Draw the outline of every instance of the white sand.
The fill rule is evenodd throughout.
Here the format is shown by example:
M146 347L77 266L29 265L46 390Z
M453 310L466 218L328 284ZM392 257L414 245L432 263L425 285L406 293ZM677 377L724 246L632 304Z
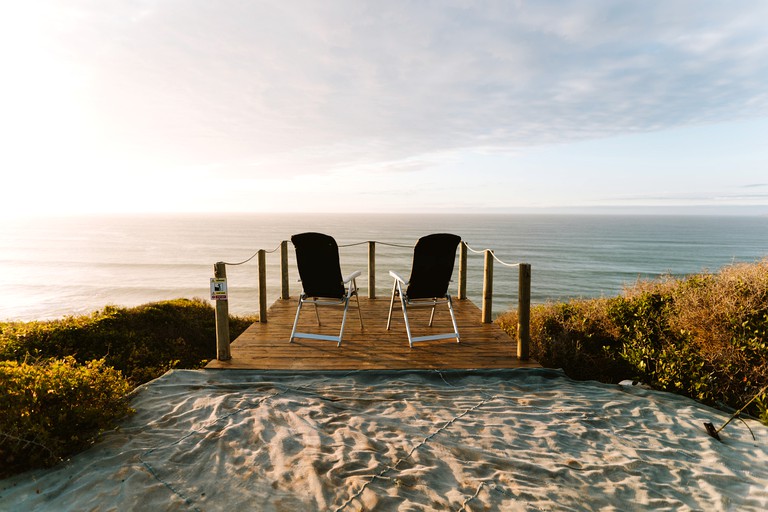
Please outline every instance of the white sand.
M332 374L302 374L207 370L171 372L143 387L133 401L138 413L86 452L53 469L33 472L0 481L0 510L147 510L347 510L768 510L768 429L751 420L756 442L742 422L731 423L723 432L724 444L708 436L702 424L709 420L719 427L729 416L675 395L632 387L575 382L555 371L537 370L466 372L411 372Z

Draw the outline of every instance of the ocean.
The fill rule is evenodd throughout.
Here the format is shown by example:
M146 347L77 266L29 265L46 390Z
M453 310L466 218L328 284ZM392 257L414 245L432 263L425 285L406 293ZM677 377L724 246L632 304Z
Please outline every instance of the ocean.
M128 306L181 297L210 299L209 283L216 261L227 262L230 313L244 315L258 313L258 266L255 258L241 265L260 249L267 250L268 301L278 298L280 291L279 251L279 243L297 232L318 231L332 235L339 242L343 272L364 271L358 285L367 293L367 242L376 240L376 294L388 298L392 285L388 270L409 274L413 246L419 237L434 232L456 232L476 252L490 247L499 260L511 264L522 262L532 265L532 302L584 297L614 296L639 279L655 278L665 274L681 276L740 262L753 262L768 256L768 218L731 216L584 215L266 214L199 214L5 219L0 228L0 320L40 320L93 312L109 304ZM495 262L494 270L494 315L517 306L518 270ZM470 251L468 266L468 297L479 305L482 291L483 255ZM293 252L289 244L291 296L300 293Z

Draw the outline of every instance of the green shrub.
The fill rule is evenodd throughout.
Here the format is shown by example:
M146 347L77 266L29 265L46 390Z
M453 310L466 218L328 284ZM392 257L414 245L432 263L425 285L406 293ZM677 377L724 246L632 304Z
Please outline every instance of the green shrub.
M673 328L690 333L692 340L721 396L734 397L730 400L716 399L728 403L747 402L768 380L768 258L756 264L739 264L725 267L716 275L696 275L680 281L675 289L676 313L671 322Z
M111 428L129 409L122 397L134 386L157 377L174 367L201 368L215 355L215 313L213 307L201 300L178 299L128 308L109 306L90 315L69 317L54 321L0 323L0 426L0 461L7 461L0 468L0 477L24 470L51 464L86 447L100 430ZM233 340L257 319L252 317L230 317L230 335Z
M689 333L683 329L675 330L670 323L675 314L675 302L673 297L666 293L656 291L642 293L625 298L621 297L613 300L609 308L609 317L620 330L620 350L617 355L629 364L633 377L657 389L684 394L703 401L712 401L714 397L711 393L709 375L704 361L692 340Z
M562 368L571 378L584 380L591 379L606 382L619 382L631 371L628 365L615 356L619 340L616 327L611 322L607 315L609 301L605 299L593 299L591 300L575 300L563 303L551 303L534 306L531 311L531 337L530 356L545 367ZM509 312L499 317L496 322L514 338L517 334L517 312Z
M113 428L117 420L131 413L126 396L131 389L130 383L116 370L106 365L103 359L80 365L71 357L32 364L9 361L0 362L0 409L3 413L0 417L0 460L5 461L0 468L0 477L31 468L51 465L89 445L102 430Z
M0 324L0 360L22 361L29 357L40 358L72 356L81 363L94 359L104 358L107 364L119 370L136 385L158 377L171 368L201 368L216 355L215 312L210 304L201 300L177 299L127 308L110 306L86 316L73 316L59 320L39 322L13 322ZM230 317L231 339L235 338L253 322L253 318Z
M531 309L531 356L545 366L562 368L572 378L617 382L623 379L639 380L657 389L683 394L706 403L736 409L751 399L768 381L768 259L752 264L739 264L725 267L717 274L701 273L682 278L666 276L657 280L638 282L617 298L580 300L536 306ZM768 396L758 398L746 412L759 416L768 425ZM498 319L499 324L514 336L517 325L516 312L508 312Z

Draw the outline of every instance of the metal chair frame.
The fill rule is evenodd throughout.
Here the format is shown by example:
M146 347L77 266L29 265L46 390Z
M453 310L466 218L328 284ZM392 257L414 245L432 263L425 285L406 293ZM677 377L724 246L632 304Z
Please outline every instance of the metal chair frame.
M403 289L410 283L394 272L390 270L390 276L394 277L394 282L386 329L390 330L393 309L396 295L399 296L403 312L407 335L410 347L413 347L413 343L424 341L455 338L458 344L460 341L460 337L450 294L448 293L443 297L438 298L420 299L409 299ZM432 328L436 307L442 304L447 304L451 317L454 332L449 333L429 335L413 337L412 334L407 310L410 306L416 308L423 307L431 307L432 309L428 326Z
M394 271L388 272L394 279L386 330L390 330L395 297L399 296L404 317L407 335L410 348L415 342L455 338L457 343L460 343L460 336L448 287L454 263L456 246L460 243L460 237L451 234L439 233L420 238L414 250L414 257L410 280L407 281ZM449 310L454 332L413 337L407 308L432 307L428 326L432 327L437 305L447 304Z
M290 338L290 342L297 338L302 338L324 340L337 342L337 347L341 346L347 315L350 300L351 296L355 296L361 328L364 329L363 321L359 302L358 289L356 285L356 277L361 276L361 271L356 271L344 280L345 285L349 283L349 287L344 297L340 299L317 297L310 297L303 293L300 295L297 311ZM302 307L307 302L313 304L315 311L318 326L321 326L320 316L318 311L318 307L329 306L344 307L339 335L335 336L312 333L297 332L297 327Z

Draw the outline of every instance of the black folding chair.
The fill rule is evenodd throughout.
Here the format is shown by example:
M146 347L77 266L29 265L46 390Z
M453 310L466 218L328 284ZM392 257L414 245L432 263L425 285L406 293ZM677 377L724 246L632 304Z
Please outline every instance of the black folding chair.
M389 272L394 281L386 330L390 329L395 297L399 295L402 307L409 344L412 348L414 342L452 338L460 343L460 338L450 295L448 289L454 266L456 249L462 238L456 235L439 233L428 235L419 239L415 247L410 279L406 281L394 271ZM408 307L432 307L429 326L433 324L436 305L447 304L453 325L453 332L416 337L412 336L408 313Z
M290 339L290 343L296 338L305 338L334 341L340 346L345 326L350 297L355 295L362 331L363 323L356 283L356 278L362 274L358 270L346 278L342 279L340 264L338 246L333 237L319 233L309 232L291 236L291 240L295 248L298 269L303 292L300 296L296 315ZM318 306L330 306L343 307L343 314L339 336L333 336L314 333L304 333L296 331L302 307L305 302L313 303L319 327L321 325Z

